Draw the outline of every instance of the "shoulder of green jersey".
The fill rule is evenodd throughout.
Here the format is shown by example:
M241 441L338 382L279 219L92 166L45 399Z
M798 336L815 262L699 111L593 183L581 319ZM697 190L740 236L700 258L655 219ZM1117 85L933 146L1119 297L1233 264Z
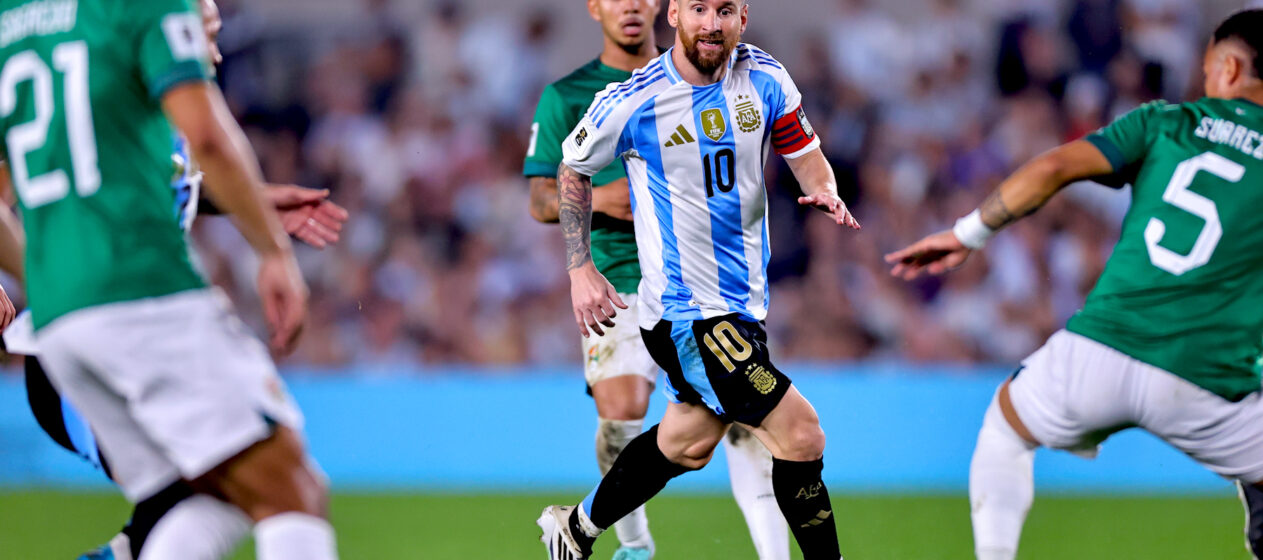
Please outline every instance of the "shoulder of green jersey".
M163 33L174 60L178 61L193 60L207 60L209 56L209 51L202 25L200 18L196 14L189 12L174 12L164 16L161 23Z

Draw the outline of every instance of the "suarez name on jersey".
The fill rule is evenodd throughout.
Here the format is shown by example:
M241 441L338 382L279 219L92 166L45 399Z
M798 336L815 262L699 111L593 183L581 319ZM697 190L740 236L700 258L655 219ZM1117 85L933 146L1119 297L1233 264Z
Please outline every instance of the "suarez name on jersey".
M1206 98L1178 105L1156 102L1140 107L1086 139L1098 147L1124 181L1132 183L1132 202L1111 258L1083 308L1068 322L1067 329L1101 342L1135 358L1175 374L1234 402L1259 389L1263 336L1263 244L1263 222L1257 210L1263 203L1263 189L1258 188L1263 166L1258 154L1263 128L1263 108L1248 101Z
M820 143L801 108L801 95L781 63L752 45L740 44L734 49L723 79L709 86L694 86L681 79L668 51L621 83L611 85L595 98L586 115L563 143L564 165L591 177L620 156L628 175L642 275L638 313L641 328L650 328L660 320L694 320L735 313L754 322L766 318L768 301L766 270L770 255L763 170L769 146L790 160L817 149Z

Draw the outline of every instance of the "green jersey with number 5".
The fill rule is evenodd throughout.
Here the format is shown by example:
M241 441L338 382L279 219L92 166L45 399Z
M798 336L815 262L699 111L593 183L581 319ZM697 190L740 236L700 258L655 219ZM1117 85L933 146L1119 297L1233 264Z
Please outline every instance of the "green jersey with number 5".
M201 19L192 0L0 0L0 129L27 236L26 271L28 302L37 329L74 310L103 304L165 295L206 286L191 264L183 233L173 210L175 193L170 187L175 169L171 156L173 131L161 108L161 97L175 85L212 77Z
M1067 329L1112 347L1139 360L1168 371L1234 402L1260 389L1260 360L1263 350L1263 108L1246 100L1205 99L1178 105L1157 102L1142 106L1087 138L1110 160L1119 178L1132 184L1132 202L1112 256L1083 308L1069 322Z

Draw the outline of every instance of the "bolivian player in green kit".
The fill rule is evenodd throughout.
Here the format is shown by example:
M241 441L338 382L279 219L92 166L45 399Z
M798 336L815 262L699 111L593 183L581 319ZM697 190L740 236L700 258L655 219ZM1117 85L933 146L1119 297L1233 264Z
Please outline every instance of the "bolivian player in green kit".
M530 180L532 217L545 223L558 223L557 170L562 161L562 143L583 117L598 92L632 78L632 72L659 56L652 27L660 6L658 0L588 0L588 13L602 25L603 50L600 56L546 87L540 97L532 128L523 174ZM634 316L590 338L582 338L585 380L597 408L596 458L600 471L604 476L624 447L640 433L659 368L645 346ZM591 246L593 262L631 307L619 315L634 314L641 273L633 228L627 178L620 162L605 168L594 176ZM734 496L745 517L759 560L789 560L788 528L776 502L771 482L772 456L758 439L744 429L734 427L724 441ZM654 555L654 546L643 506L614 524L621 545L613 560L646 560ZM681 142L694 142L693 138L681 138Z
M200 14L191 0L0 0L0 132L26 235L25 279L41 360L53 385L91 425L111 474L129 500L139 502L182 479L201 491L198 500L226 501L252 518L259 560L336 559L332 529L324 518L326 493L322 476L307 456L301 438L302 415L284 389L265 346L250 336L226 305L226 298L209 288L192 267L177 215L171 149L174 130L178 128L205 174L204 189L218 208L229 214L259 257L258 288L275 353L291 351L305 317L306 291L277 213L263 203L260 174L253 153L211 79L208 47ZM145 558L205 558L216 543L197 509L166 517L147 539ZM13 232L0 227L4 246L14 246Z
M1016 555L1021 528L1033 498L1033 454L1039 444L1091 457L1108 435L1133 426L1147 430L1220 475L1238 481L1250 513L1249 547L1256 556L1263 555L1263 496L1258 487L1263 478L1263 398L1260 394L1260 360L1263 350L1263 140L1263 9L1233 14L1216 29L1204 59L1206 98L1185 104L1153 103L1140 107L1096 133L1043 154L1011 175L976 211L958 221L955 227L887 256L893 274L910 280L925 271L938 275L960 265L997 230L1040 207L1063 186L1076 180L1107 176L1107 181L1132 184L1132 202L1112 256L1082 309L1041 348L1025 360L1017 374L1000 387L983 421L971 467L970 490L976 551L979 560L1010 560Z

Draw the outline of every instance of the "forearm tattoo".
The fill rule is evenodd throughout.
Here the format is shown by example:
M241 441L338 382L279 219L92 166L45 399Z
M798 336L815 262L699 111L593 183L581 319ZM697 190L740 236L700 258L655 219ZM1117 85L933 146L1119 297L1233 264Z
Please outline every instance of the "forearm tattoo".
M566 247L567 271L572 270L585 264L591 260L590 245L590 236L592 205L592 180L563 164L558 169L559 201L559 219Z
M1001 192L997 189L983 201L980 207L980 213L983 223L988 227L994 230L1000 229L1019 219L1022 215L1016 214L1009 209L1004 202L1001 196Z

